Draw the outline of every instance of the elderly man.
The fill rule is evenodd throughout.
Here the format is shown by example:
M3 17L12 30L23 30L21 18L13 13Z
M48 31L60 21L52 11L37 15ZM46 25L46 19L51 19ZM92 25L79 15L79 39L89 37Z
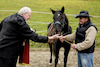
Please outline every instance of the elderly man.
M76 32L73 33L69 35L63 36L59 39L63 42L64 40L67 41L71 41L75 40L75 44L72 44L72 48L77 50L78 52L78 67L93 67L93 58L94 54L95 42L95 38L97 33L97 29L95 25L91 22L90 18L91 16L90 17L88 11L81 11L80 14L75 16L75 18L79 18L79 26L77 28Z
M22 48L22 44L25 39L29 39L36 42L40 42L47 43L49 39L50 40L55 39L59 37L56 35L50 37L42 36L38 36L38 34L37 34L31 30L29 26L26 22L28 21L29 18L30 20L31 13L31 9L28 7L24 7L20 9L18 15L17 13L5 18L1 23L0 26L0 67L16 67L17 57L18 59L18 54L21 52Z

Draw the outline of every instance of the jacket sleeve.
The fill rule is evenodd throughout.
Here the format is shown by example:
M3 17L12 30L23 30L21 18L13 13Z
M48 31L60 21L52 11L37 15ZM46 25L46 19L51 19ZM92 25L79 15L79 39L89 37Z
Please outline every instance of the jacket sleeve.
M24 39L31 39L33 41L37 42L41 42L46 43L48 41L48 37L44 36L40 36L31 30L28 24L23 22L21 23L19 23L19 25L20 31L22 36L26 38Z
M76 32L74 32L74 33L66 35L66 37L65 41L71 41L71 43L74 39L75 41L76 36Z

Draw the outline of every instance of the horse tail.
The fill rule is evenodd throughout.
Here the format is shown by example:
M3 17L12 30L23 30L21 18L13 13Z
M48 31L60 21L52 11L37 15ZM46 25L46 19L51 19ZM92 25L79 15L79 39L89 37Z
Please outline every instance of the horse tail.
M54 45L52 52L53 50L53 55L56 56L56 47Z
M54 44L52 44L52 53L55 57L54 49L55 51L54 47Z
M56 48L54 43L53 51L53 55L56 56Z

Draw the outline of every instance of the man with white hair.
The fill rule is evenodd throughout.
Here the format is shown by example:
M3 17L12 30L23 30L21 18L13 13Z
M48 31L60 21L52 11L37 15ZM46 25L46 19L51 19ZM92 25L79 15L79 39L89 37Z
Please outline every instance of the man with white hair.
M31 9L28 7L24 7L20 9L18 13L20 15L24 18L27 23L28 19L30 19L31 13Z
M29 26L26 22L28 21L29 18L30 20L31 13L31 9L28 7L24 7L20 9L18 15L17 13L5 18L1 23L0 26L0 67L16 67L16 64L18 56L22 50L22 44L25 39L29 39L36 42L41 42L46 43L49 41L47 40L57 39L58 37L58 35L55 35L50 37L42 36L38 36L38 34L37 34L33 31L31 30Z

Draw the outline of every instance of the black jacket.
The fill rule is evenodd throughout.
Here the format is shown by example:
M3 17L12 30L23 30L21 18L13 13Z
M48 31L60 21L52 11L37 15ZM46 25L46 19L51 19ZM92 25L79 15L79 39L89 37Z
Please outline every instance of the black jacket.
M25 22L24 18L19 15L17 13L12 15L8 17L7 17L1 22L0 27L0 57L9 57L7 58L12 57L17 54L18 54L21 49L22 44L25 39L31 39L33 41L37 42L41 42L46 43L48 41L48 37L42 36L38 36L38 34L34 33L36 32L31 31L29 25Z

